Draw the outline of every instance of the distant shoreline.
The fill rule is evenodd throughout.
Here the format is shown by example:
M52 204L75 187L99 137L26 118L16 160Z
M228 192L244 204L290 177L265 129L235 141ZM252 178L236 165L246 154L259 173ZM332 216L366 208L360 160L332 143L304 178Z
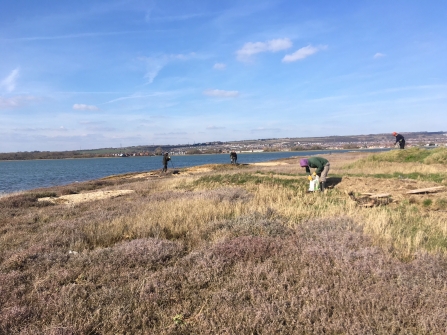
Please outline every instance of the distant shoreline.
M74 157L52 158L41 158L19 159L0 159L0 163L3 162L11 162L34 161L47 161L70 160L78 160L101 159L111 159L134 158L140 158L157 157L161 158L163 155L151 155L149 156L127 156L123 157L117 156L109 156L87 157ZM395 149L394 148L371 148L349 149L323 149L292 151L293 150L285 151L252 151L237 151L236 149L237 154L268 154L286 152L320 152L324 151L335 152L342 152L342 153L350 151L383 151ZM202 153L200 154L172 154L173 157L192 156L219 155L228 155L228 153Z

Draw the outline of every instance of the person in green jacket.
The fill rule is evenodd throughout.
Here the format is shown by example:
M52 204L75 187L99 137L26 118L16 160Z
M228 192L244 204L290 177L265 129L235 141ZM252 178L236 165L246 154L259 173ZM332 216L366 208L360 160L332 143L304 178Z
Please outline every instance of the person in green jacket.
M310 176L311 174L310 168L314 168L316 169L315 173L319 176L320 185L320 189L322 192L325 190L326 184L326 179L329 171L330 165L329 161L326 159L322 157L311 157L309 158L300 160L300 166L306 168L306 171Z

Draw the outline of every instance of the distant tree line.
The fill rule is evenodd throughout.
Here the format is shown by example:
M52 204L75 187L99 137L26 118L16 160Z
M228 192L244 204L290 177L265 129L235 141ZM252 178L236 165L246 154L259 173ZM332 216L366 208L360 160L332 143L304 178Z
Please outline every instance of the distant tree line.
M195 149L190 149L185 152L185 153L189 155L204 154L215 154L222 153L222 149L207 149L203 150Z
M327 149L322 146L318 145L314 145L310 146L296 146L291 148L291 151L298 151L315 150L322 150Z

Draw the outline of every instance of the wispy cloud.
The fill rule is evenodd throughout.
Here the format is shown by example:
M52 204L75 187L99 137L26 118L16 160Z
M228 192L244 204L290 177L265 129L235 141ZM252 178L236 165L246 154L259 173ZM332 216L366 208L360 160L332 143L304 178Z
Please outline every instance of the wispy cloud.
M356 111L357 112L347 113L342 113L332 114L327 118L334 119L341 118L345 118L350 117L348 118L355 117L360 117L364 116L377 114L378 113L373 111L369 112L359 113Z
M217 13L211 13L213 12L207 13L195 13L182 15L172 16L156 17L152 16L152 11L147 11L145 18L146 22L163 22L182 21L189 20L193 19L198 18L215 15Z
M226 68L226 64L222 63L218 63L214 64L213 68L217 70L224 70Z
M16 96L7 98L3 97L0 96L0 109L4 109L19 108L23 106L28 104L29 102L38 100L39 99L33 96Z
M375 59L381 58L387 56L385 54L381 53L377 53L372 57Z
M251 129L251 132L266 132L273 131L277 132L275 131L279 131L282 129L276 128L269 128L259 127L255 129Z
M239 96L239 92L237 91L233 91L219 90L217 89L211 90L212 89L203 91L203 94L207 96L225 98L231 98Z
M74 110L78 110L87 111L85 110L92 111L96 111L100 109L98 107L93 105L79 104L74 104L73 107Z
M334 101L339 100L348 99L353 96L345 95L340 95L338 96L329 96L318 98L313 99L309 99L308 101L317 102L321 102Z
M0 82L0 87L4 89L8 92L10 92L14 91L16 84L17 79L19 75L19 68L16 68L5 78Z
M21 128L16 128L12 129L15 131L32 132L40 132L44 131L47 132L51 131L52 132L57 131L61 131L65 132L69 130L66 127L62 126L61 126L57 128L35 128L31 127Z
M293 62L295 61L304 59L318 52L318 51L327 49L327 46L322 46L314 47L310 45L307 46L299 49L293 53L285 56L282 60L282 62Z
M139 57L138 60L145 62L146 66L146 73L144 77L146 78L148 83L151 84L157 76L160 71L169 63L175 61L184 61L192 59L198 56L194 53L190 53L188 54L179 54L163 55L155 57Z
M245 43L243 47L235 52L239 61L245 61L249 60L251 56L263 52L275 52L283 50L290 48L292 44L291 40L287 38L281 39L276 39L264 42L251 42Z
M111 100L104 103L101 103L100 105L112 103L124 100L135 99L150 97L154 97L164 95L168 94L167 93L155 92L157 93L146 94L136 93L129 96L121 97L114 99Z
M188 133L186 132L178 131L180 132L176 132L162 133L155 133L156 136L160 136L173 135L185 135Z
M111 127L107 127L93 126L89 126L85 128L90 131L110 132L113 132L118 130L117 128Z
M78 123L82 125L95 125L104 124L104 122L102 121L79 121Z
M212 126L205 127L207 128L205 129L212 130L225 129L225 127L221 127L212 125Z
M136 31L132 31L100 32L78 33L73 34L59 35L37 36L32 36L12 38L4 39L6 38L0 38L0 40L7 41L28 41L51 40L61 40L65 39L86 38L96 37L113 36L117 35L136 34L141 34L148 33L148 30L140 30Z

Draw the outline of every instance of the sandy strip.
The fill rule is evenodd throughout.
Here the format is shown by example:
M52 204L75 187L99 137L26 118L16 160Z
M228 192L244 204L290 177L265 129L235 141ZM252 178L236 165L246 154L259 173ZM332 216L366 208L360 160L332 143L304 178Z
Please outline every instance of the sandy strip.
M57 204L75 204L97 200L102 199L112 198L128 194L135 193L135 190L111 190L109 191L98 191L86 193L65 195L58 197L51 197L39 198L38 201L48 201Z
M249 165L266 166L273 166L286 165L290 165L289 163L283 162L260 162L258 163L252 163Z

